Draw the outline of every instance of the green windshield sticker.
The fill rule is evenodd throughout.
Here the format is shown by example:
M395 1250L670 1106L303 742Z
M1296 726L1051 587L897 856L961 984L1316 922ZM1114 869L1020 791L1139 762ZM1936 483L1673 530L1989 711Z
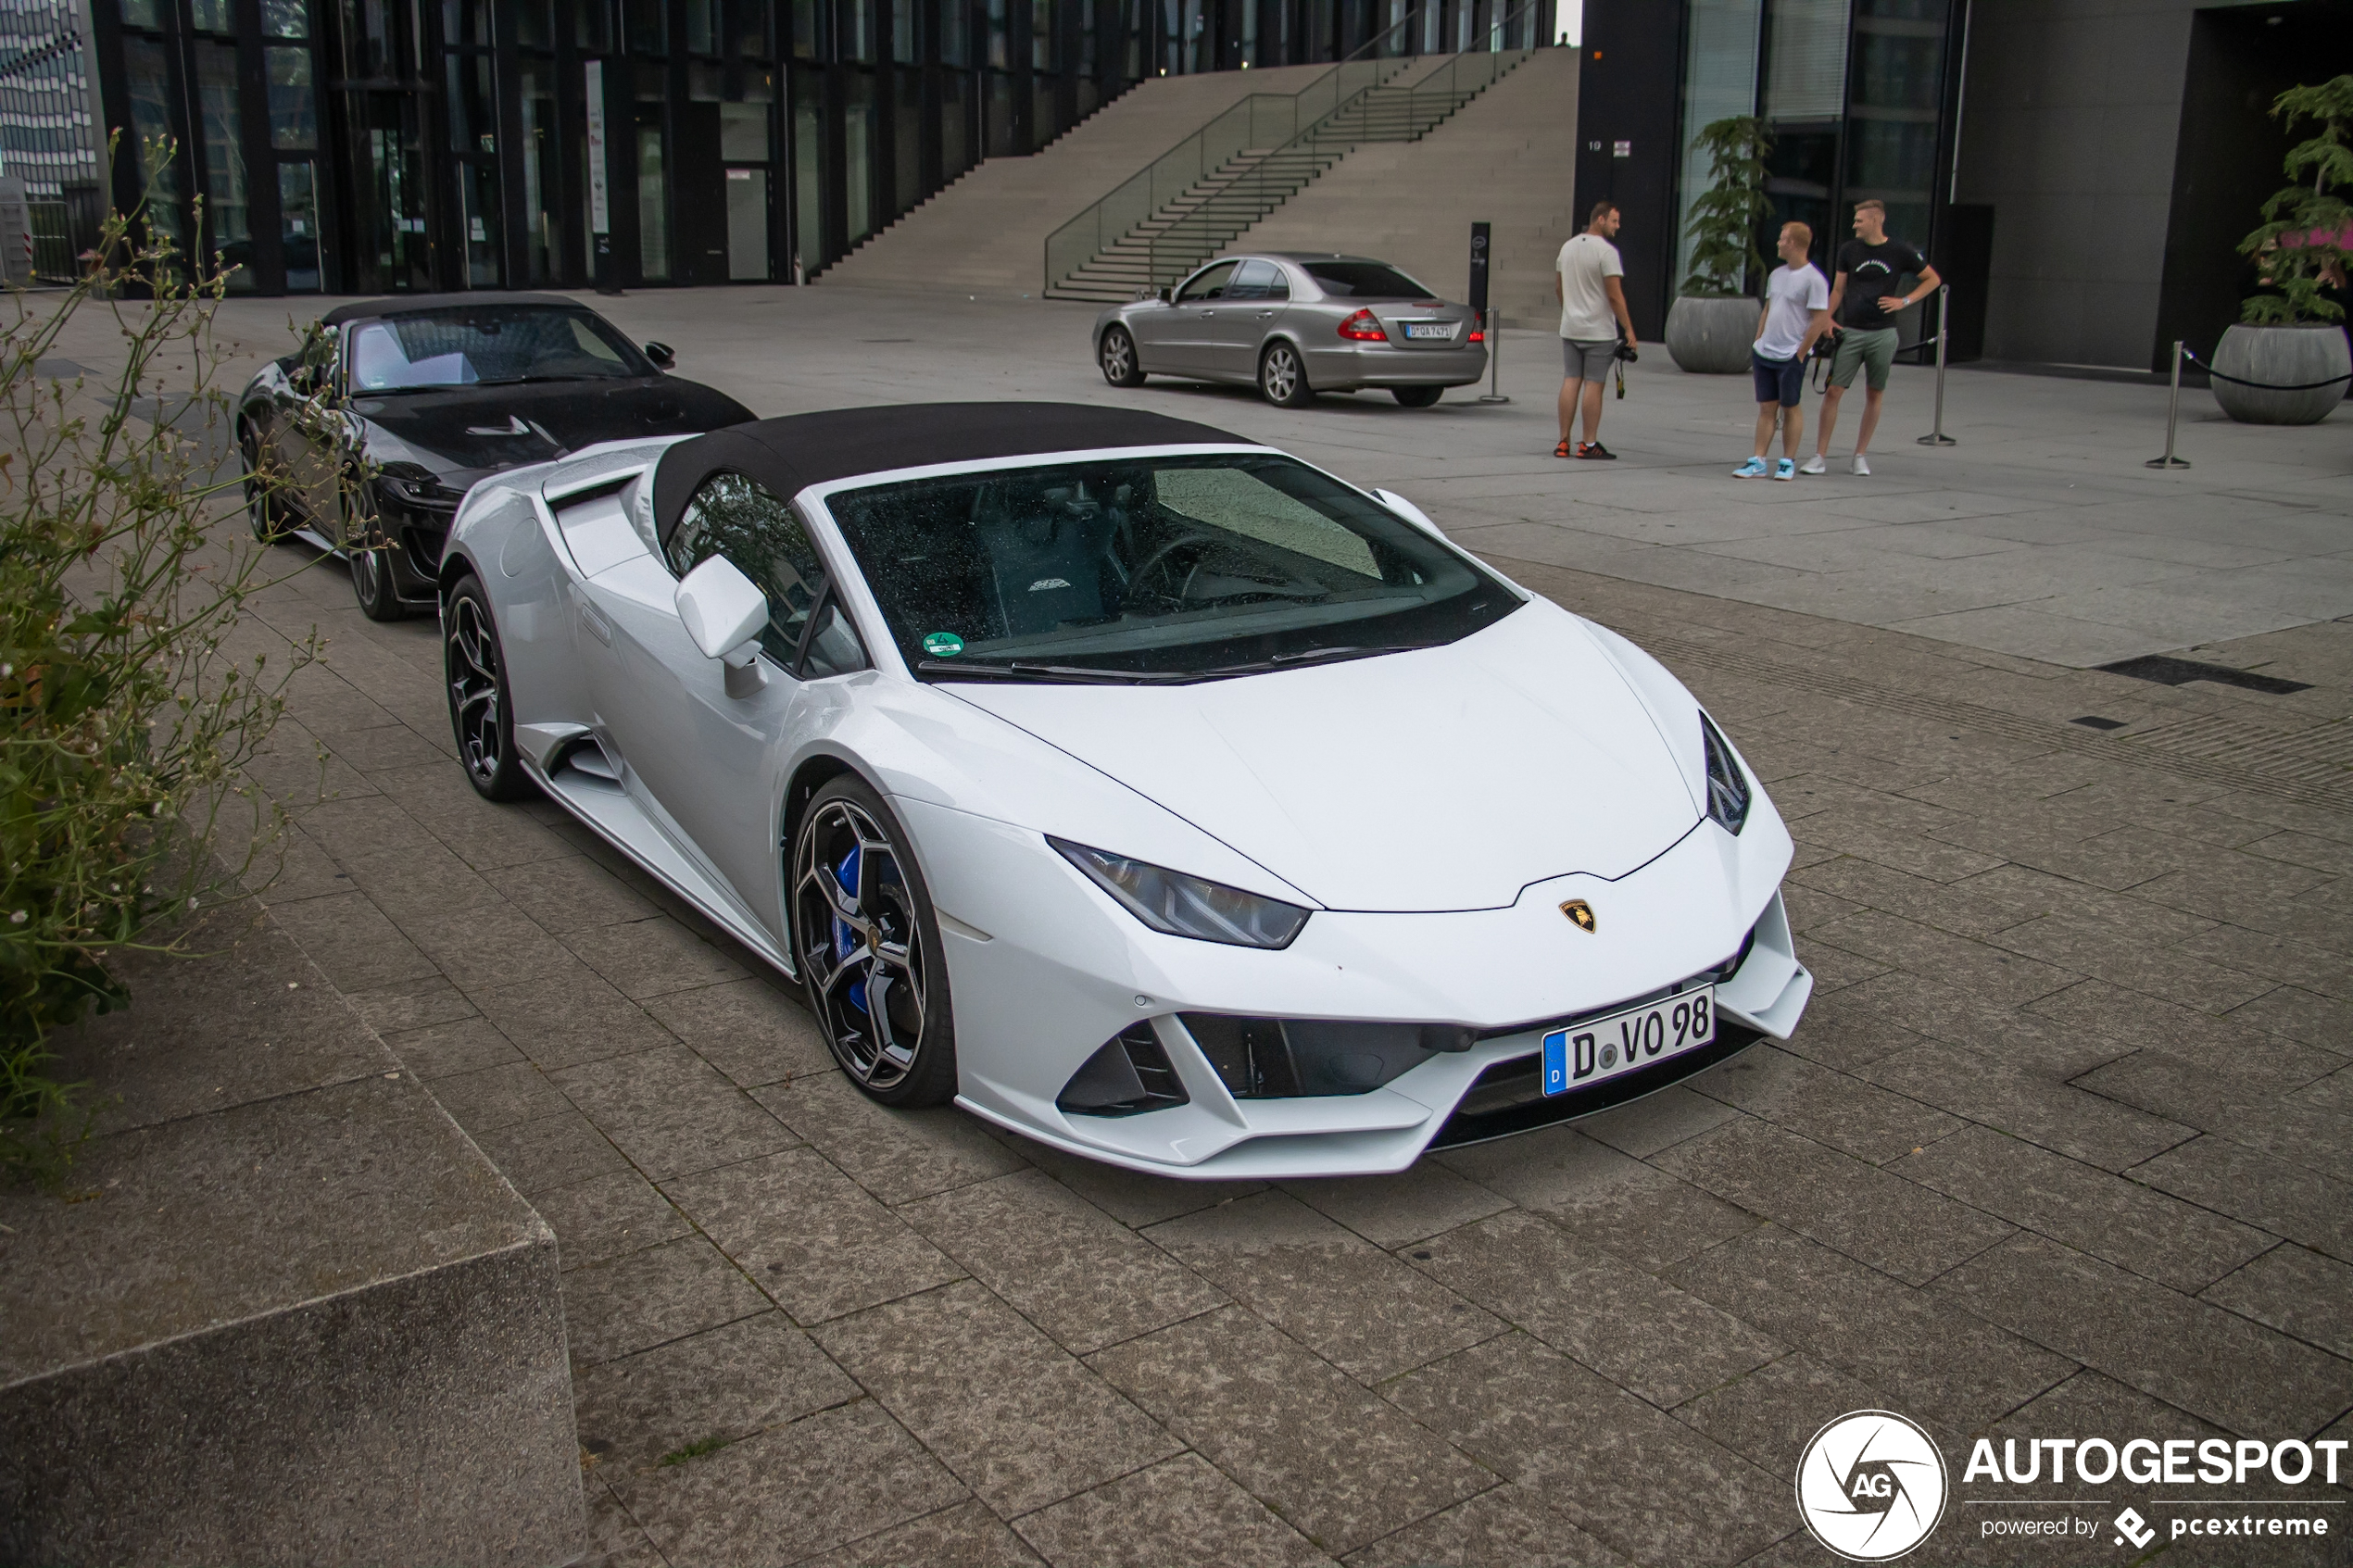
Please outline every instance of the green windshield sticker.
M947 632L934 632L922 637L922 646L926 653L938 658L952 658L962 653L965 646L964 640L957 633Z

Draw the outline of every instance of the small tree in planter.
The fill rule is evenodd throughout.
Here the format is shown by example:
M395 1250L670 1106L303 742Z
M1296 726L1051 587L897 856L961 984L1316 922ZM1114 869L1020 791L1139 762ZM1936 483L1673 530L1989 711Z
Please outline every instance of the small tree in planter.
M2238 251L2256 259L2266 289L2244 301L2241 322L2228 329L2214 357L2216 400L2233 418L2246 422L2309 423L2323 418L2344 398L2353 360L2343 328L2345 309L2327 295L2346 288L2348 249L2353 246L2353 210L2341 193L2353 185L2353 74L2318 85L2295 87L2278 96L2271 112L2291 132L2309 119L2319 132L2288 151L2284 168L2293 183L2271 195L2261 208L2265 222L2241 242ZM2235 385L2222 375L2295 391Z
M1669 353L1682 370L1704 373L1738 373L1747 368L1760 307L1748 290L1770 266L1756 244L1757 232L1771 209L1763 188L1769 143L1760 118L1736 115L1707 124L1692 145L1710 157L1710 188L1693 202L1687 232L1695 243L1691 270L1670 309L1666 334Z

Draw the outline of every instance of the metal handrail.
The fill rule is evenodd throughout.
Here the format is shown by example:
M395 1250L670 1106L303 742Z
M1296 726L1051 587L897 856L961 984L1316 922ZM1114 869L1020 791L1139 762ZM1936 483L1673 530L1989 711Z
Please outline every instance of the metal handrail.
M1255 146L1289 148L1311 130L1404 69L1419 50L1391 48L1392 42L1412 45L1435 6L1417 7L1384 29L1296 94L1252 94L1229 107L1051 232L1044 242L1045 286L1050 290L1170 202L1226 167L1238 155ZM1488 31L1487 41L1499 44L1520 17L1533 18L1538 0L1530 0Z

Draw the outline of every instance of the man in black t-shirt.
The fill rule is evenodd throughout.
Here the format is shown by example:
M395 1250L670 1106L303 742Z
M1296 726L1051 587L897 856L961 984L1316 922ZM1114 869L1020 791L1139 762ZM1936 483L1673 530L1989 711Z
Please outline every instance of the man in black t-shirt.
M1819 416L1816 455L1799 470L1811 475L1826 472L1829 445L1843 396L1860 369L1867 376L1866 403L1851 468L1854 474L1869 475L1867 451L1878 423L1898 334L1894 314L1938 289L1942 280L1919 248L1885 234L1885 205L1875 197L1856 203L1854 220L1855 239L1841 246L1830 302L1837 345ZM1907 292L1899 282L1906 274L1916 274L1918 281Z

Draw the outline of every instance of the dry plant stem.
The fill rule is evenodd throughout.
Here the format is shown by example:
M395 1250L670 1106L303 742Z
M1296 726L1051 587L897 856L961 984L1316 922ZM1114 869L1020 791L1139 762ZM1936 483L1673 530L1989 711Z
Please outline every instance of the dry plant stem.
M91 272L64 295L14 295L0 309L0 1171L55 1178L88 1123L73 1085L49 1076L56 1031L129 999L107 961L123 951L190 952L194 913L256 886L258 857L274 838L279 810L243 773L283 709L285 682L318 652L316 640L245 657L234 648L245 600L274 583L271 558L236 525L241 479L218 473L218 451L184 427L229 429L234 414L219 387L211 311L224 292L224 271L189 266L166 240L144 241L135 220L109 214ZM78 316L110 311L123 358L99 388L42 380L36 369ZM146 167L163 168L173 150L157 147ZM253 482L265 492L283 483L266 471Z

